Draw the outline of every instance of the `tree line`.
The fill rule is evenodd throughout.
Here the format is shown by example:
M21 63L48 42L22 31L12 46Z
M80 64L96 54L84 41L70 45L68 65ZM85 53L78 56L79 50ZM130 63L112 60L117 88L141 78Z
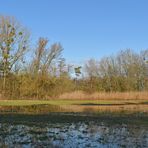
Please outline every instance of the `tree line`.
M70 92L80 90L91 93L104 91L102 92L121 91L119 92L128 91L143 91L148 90L148 50L144 50L139 53L137 53L130 49L120 51L117 55L103 58L100 60L91 59L86 62L83 66L74 66L66 63L66 61L62 54L63 48L60 43L55 43L49 46L49 42L47 38L40 37L36 43L35 47L32 47L30 38L30 34L28 30L22 25L13 17L7 16L0 16L0 93L2 97L11 98L18 98L22 99L27 98L42 99L46 99L54 97L66 92Z

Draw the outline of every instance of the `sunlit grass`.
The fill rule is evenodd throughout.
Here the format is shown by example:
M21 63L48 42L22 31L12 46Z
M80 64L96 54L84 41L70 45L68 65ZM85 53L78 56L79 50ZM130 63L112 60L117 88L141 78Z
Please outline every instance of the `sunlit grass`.
M58 100L54 99L56 100L47 100L49 101L43 100L0 100L0 106L21 106L36 105L40 105L44 104L51 105L75 105L92 104L97 104L95 105L103 104L110 105L115 104L119 105L117 104L127 104L132 103L136 104L143 103L148 103L148 101L146 100L99 100L101 99L97 100Z

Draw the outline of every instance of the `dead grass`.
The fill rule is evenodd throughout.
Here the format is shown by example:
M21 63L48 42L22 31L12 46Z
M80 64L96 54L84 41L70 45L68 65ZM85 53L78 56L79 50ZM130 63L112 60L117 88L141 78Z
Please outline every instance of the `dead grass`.
M147 91L139 92L107 92L109 93L105 92L98 92L91 94L86 93L82 91L74 91L76 92L66 93L65 93L59 96L58 99L82 99L82 100L86 99L87 100L92 99L96 100L94 99L99 99L103 100L101 99L114 100L138 100L136 99L141 100L148 100L148 93Z

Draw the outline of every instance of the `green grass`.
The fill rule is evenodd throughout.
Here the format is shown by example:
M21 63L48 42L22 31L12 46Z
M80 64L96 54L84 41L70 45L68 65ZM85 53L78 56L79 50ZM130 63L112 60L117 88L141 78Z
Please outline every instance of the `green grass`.
M144 100L127 100L129 101L125 100L47 100L49 101L42 100L44 101L40 100L0 100L0 106L21 106L36 105L40 105L44 104L51 105L75 105L90 104L105 104L109 105L116 104L124 104L133 103L137 104L142 103L148 103L148 101Z

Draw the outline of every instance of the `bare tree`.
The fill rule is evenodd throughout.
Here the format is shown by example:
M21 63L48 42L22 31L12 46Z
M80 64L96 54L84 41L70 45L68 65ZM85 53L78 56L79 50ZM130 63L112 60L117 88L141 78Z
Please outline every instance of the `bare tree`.
M86 75L90 77L90 78L93 77L98 77L100 75L99 72L99 62L94 59L92 59L88 60L85 64L85 69Z
M0 49L1 71L3 78L3 87L5 90L6 82L6 77L13 68L17 61L18 62L22 58L25 52L28 48L28 42L29 34L27 30L20 24L18 22L15 18L8 16L0 16Z
M37 43L37 48L35 50L35 54L30 68L32 75L33 73L34 84L35 82L34 88L35 86L34 90L36 91L35 94L37 97L38 98L47 91L46 90L46 89L50 89L51 85L53 85L53 79L50 79L50 76L54 73L54 69L56 73L56 68L55 64L58 64L59 59L62 51L63 50L62 46L58 43L55 43L49 47L48 46L48 40L45 38L39 38L38 42Z
M48 40L45 38L39 38L38 44L35 52L35 56L33 60L32 64L34 71L38 73L40 71L44 72L48 72L50 67L52 63L53 62L55 61L60 57L61 53L63 50L62 46L58 43L55 43L49 47L47 47L48 43Z

